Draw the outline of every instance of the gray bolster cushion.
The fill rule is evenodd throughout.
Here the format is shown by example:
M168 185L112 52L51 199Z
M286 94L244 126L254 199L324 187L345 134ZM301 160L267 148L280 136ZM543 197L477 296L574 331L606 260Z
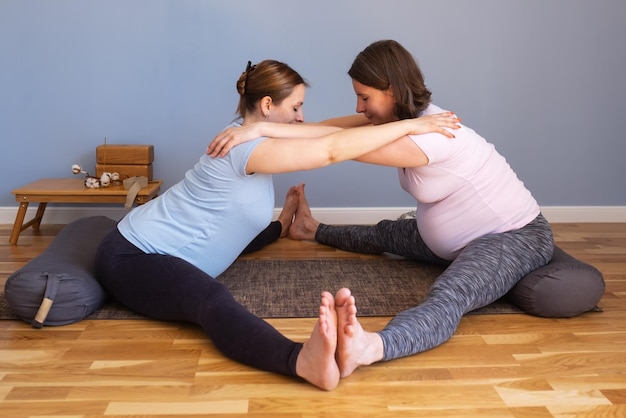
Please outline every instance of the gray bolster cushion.
M53 240L46 250L23 267L10 275L5 284L5 294L8 304L19 317L30 323L36 328L40 328L44 325L63 325L79 321L101 307L107 299L107 295L94 276L94 260L97 248L103 237L115 227L116 221L104 216L92 216L78 219L65 226Z
M552 260L548 264L533 271L520 280L508 294L509 300L523 311L533 315L544 317L572 317L595 309L605 290L605 283L601 272L591 265L583 262L570 255L560 248L555 246Z

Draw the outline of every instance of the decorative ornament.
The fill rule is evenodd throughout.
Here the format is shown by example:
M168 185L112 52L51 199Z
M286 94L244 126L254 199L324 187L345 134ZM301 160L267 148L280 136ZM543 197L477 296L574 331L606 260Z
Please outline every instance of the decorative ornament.
M100 178L100 185L103 187L107 187L110 185L111 181L111 177L109 173L103 173Z
M83 170L81 166L77 164L73 164L71 168L74 175L85 174L85 179L84 183L86 188L96 189L102 187L107 187L112 184L120 185L120 177L118 172L110 173L106 172L102 174L100 178L91 175L87 172Z
M88 176L90 177L86 177L84 183L87 188L96 189L100 187L100 181L95 177Z

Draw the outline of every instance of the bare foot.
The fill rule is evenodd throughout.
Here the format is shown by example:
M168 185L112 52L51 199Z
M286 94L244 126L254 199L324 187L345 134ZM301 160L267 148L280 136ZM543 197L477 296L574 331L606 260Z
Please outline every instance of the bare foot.
M299 200L298 205L293 222L289 230L289 238L295 240L315 240L315 234L320 223L315 219L312 216L310 208L304 192L304 186L303 184L298 188L299 192Z
M346 288L342 288L337 293L335 299L337 316L338 336L336 359L340 370L340 374L342 378L346 377L353 373L359 366L366 365L382 360L384 352L382 340L377 333L366 332L358 321L356 316L357 310L354 296L352 296L350 290Z
M338 385L340 377L339 370L335 358L335 353L337 345L337 317L335 309L335 304L333 296L328 292L324 291L322 294L319 313L319 318L315 325L310 338L304 345L298 356L296 364L296 371L298 375L319 388L326 390L332 390Z
M304 186L302 185L291 187L288 191L286 195L285 202L280 214L279 213L278 220L282 226L281 233L280 237L284 237L288 236L289 230L292 224L294 216L299 205L299 201L300 189Z
M305 215L312 216L310 209L310 207L306 198L305 192L304 188L305 186L304 182L297 187L299 194L299 199L297 211L300 211L302 215Z

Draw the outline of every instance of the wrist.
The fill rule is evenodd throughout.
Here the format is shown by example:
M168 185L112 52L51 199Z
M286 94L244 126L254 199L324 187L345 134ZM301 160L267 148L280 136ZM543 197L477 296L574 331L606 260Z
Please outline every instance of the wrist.
M255 137L259 137L266 136L264 137L270 136L270 134L268 128L268 122L264 121L260 121L256 123L255 130L254 135L255 133Z
M414 129L415 128L414 123L412 119L402 119L403 125L402 125L404 132L403 134L406 135L410 134Z

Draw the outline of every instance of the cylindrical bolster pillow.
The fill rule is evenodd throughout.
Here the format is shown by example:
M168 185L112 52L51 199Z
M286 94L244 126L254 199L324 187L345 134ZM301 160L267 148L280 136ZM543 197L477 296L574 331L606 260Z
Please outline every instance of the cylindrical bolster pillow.
M116 226L116 221L104 216L93 216L81 218L72 222L62 229L44 252L29 262L23 267L9 276L5 285L5 293L8 304L18 316L38 328L44 325L62 325L77 322L95 311L106 301L107 295L94 276L94 259L97 248L103 237Z
M553 259L548 264L533 271L519 281L516 285L508 294L510 301L527 313L543 317L572 317L594 309L605 292L605 283L601 272L591 265L578 260L555 245Z

